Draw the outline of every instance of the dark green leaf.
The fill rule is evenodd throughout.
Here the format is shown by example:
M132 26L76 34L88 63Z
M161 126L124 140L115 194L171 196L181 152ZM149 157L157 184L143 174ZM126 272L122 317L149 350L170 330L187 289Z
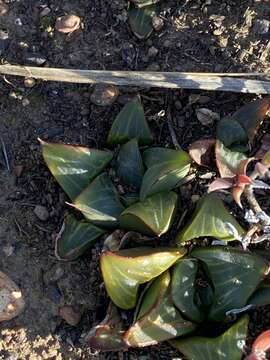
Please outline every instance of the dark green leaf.
M176 187L180 180L184 178L188 174L190 167L190 163L191 161L189 155L185 152L180 150L176 150L161 148L152 148L145 151L143 155L144 162L145 162L148 168L144 176L141 188L140 195L141 200L143 200L148 196L163 191L169 191Z
M128 345L134 347L142 347L157 344L162 341L168 340L177 336L183 336L193 331L196 327L196 325L182 318L182 317L171 301L169 289L170 277L169 270L161 275L155 280L146 293L142 305L143 310L139 316L139 318L131 328L125 333L124 338Z
M113 253L108 251L102 254L101 259L101 269L106 289L108 294L114 303L119 307L123 309L132 309L136 304L137 296L139 285L145 283L158 276L166 270L185 254L185 249L164 248L160 249L138 248L128 249Z
M131 29L136 36L140 39L144 39L148 38L151 34L153 30L152 19L156 14L157 16L157 6L155 5L151 5L141 8L131 7L128 12L129 22Z
M99 351L121 351L127 349L127 346L123 339L124 329L121 317L119 315L117 308L111 303L108 309L107 314L104 320L98 325L91 329L89 333L85 336L84 341L88 345L92 348Z
M250 141L252 142L259 126L270 108L270 100L265 98L263 99L259 99L253 102L249 103L245 105L241 108L234 114L233 113L232 119L237 121L245 130L248 136Z
M229 148L233 145L240 144L246 144L248 141L248 137L244 128L235 120L230 117L225 117L218 122L217 131L217 139L221 142L227 147Z
M62 260L74 260L84 253L85 251L95 243L96 239L105 233L105 230L99 228L85 221L77 221L73 215L68 215L65 219L62 229L57 237L56 242L55 252L57 257Z
M124 209L123 205L120 203L118 195L116 190L112 182L109 177L105 174L101 174L75 199L73 206L77 209L83 212L85 217L96 225L100 226L109 227L114 227L118 225L118 220L121 213Z
M156 235L160 236L168 231L172 223L174 216L176 208L177 202L177 196L173 191L168 193L159 193L151 196L141 202L136 203L124 210L120 217L120 222L121 228L129 230L137 231L150 236Z
M268 271L269 267L265 260L258 256L235 248L219 246L214 246L207 248L198 248L192 251L192 256L202 261L206 266L214 288L214 301L210 310L209 319L213 321L223 321L226 317L226 313L233 309L241 309L246 305L248 300Z
M121 200L123 204L127 207L132 205L138 202L139 200L139 194L135 193L128 193L126 194L121 196Z
M215 149L216 157L216 163L221 177L224 178L229 177L233 177L237 174L237 170L242 160L244 160L248 158L242 153L235 151L233 151L225 147L224 144L217 140Z
M117 160L117 172L120 178L125 184L133 187L136 189L140 188L144 172L144 168L141 156L139 149L137 139L132 139L121 147Z
M183 244L188 241L202 237L206 237L207 236L216 238L220 240L229 241L235 240L235 236L231 233L231 228L234 228L239 235L243 235L245 231L228 211L225 207L221 199L214 193L211 193L204 196L198 203L195 211L190 221L177 236L176 241L179 244Z
M91 149L85 147L52 143L41 141L43 157L49 169L60 185L73 201L81 192L104 168L111 160L113 155L109 152Z
M185 258L180 260L173 266L172 275L172 281L171 285L172 299L175 305L185 316L187 318L194 322L201 322L204 318L204 314L201 312L196 303L196 291L195 282L197 274L198 268L198 263L196 259Z
M124 143L134 138L136 138L140 145L146 145L152 143L152 136L148 125L146 121L143 108L141 102L140 98L141 97L137 96L127 104L123 108L116 118L110 130L108 137L108 143L111 145Z
M176 348L188 358L186 359L193 360L241 360L243 353L248 330L249 317L246 315L241 318L223 334L215 338L199 337L191 337L187 339L171 340L170 343L172 346Z
M270 303L270 281L268 280L266 280L262 282L259 287L253 295L249 298L248 303L249 304L256 306L262 306L269 305Z

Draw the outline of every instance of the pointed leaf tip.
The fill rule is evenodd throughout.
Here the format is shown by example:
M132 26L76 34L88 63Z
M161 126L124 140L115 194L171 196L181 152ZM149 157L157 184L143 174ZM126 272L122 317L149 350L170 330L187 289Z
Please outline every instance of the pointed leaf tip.
M147 145L151 143L153 139L147 122L145 118L143 107L140 98L140 96L136 96L134 99L127 103L118 115L113 123L109 133L107 141L109 145L122 144L132 139L137 139L139 145Z
M173 192L165 193L167 192L161 192L163 193L158 193L147 198L143 201L134 204L124 210L120 217L120 226L125 229L140 232L146 235L150 235L151 236L155 235L160 236L165 233L169 230L171 225L174 218L175 213L177 204L177 194Z
M87 219L97 226L112 228L118 225L119 217L123 210L124 210L124 206L120 202L118 194L112 182L108 176L105 173L98 176L75 200L72 206L81 211Z
M184 178L188 174L190 167L191 160L188 154L181 150L177 150L161 148L160 147L147 149L143 154L143 159L148 168L143 178L140 193L140 199L143 200L147 197L156 193L165 191L169 191L176 187L180 180Z
M189 223L178 234L176 240L177 244L183 244L188 241L202 237L206 237L207 236L216 238L222 240L227 241L231 241L236 240L235 236L229 230L227 224L231 224L231 225L236 231L239 235L243 235L245 231L234 218L225 207L221 199L213 192L206 195L199 201L197 205L194 213Z
M55 247L55 251L56 257L60 260L64 260L71 261L76 259L84 253L89 247L95 243L96 239L105 233L105 231L85 221L78 221L74 216L69 214L65 219L61 230L56 239Z
M71 145L52 143L48 143L41 140L42 151L45 162L53 175L59 184L73 201L89 184L108 164L112 159L113 156L110 152L92 149L86 147Z
M149 281L165 271L187 252L183 249L163 248L158 249L140 248L134 248L127 250L122 250L114 253L110 252L103 253L101 257L101 269L106 289L108 294L113 302L119 307L123 309L132 309L136 304L137 294L139 285Z

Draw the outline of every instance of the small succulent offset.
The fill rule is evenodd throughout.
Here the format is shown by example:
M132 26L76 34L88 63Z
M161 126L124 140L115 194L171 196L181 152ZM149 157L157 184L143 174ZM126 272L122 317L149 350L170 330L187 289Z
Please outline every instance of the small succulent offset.
M213 190L233 188L233 194L239 205L241 192L252 191L257 187L269 188L267 184L256 178L268 176L268 154L255 166L251 175L247 175L247 165L251 161L245 154L257 128L269 108L269 101L261 100L248 104L248 116L240 111L231 118L222 119L218 126L218 139L202 139L193 144L188 153L184 151L152 146L154 140L145 117L140 97L136 96L121 111L112 125L107 140L109 146L116 146L115 151L97 150L79 146L41 142L45 162L57 181L70 199L68 206L78 211L66 216L61 230L56 239L55 253L59 260L74 261L107 232L119 235L120 239L114 243L107 241L100 258L100 266L105 286L110 302L105 320L91 329L84 339L89 346L100 351L117 351L152 345L167 341L189 359L196 360L223 359L240 360L245 352L245 340L247 335L250 309L270 303L269 255L264 253L252 253L227 244L252 236L234 218ZM209 153L215 147L217 167L222 177L211 184L209 190L200 200L190 220L179 229L173 246L169 243L164 247L163 235L176 226L174 221L181 210L178 188L190 171L192 159L200 165L210 166ZM190 246L191 242L197 246L204 238L209 239L207 247ZM129 234L132 246L128 247L124 239ZM124 317L124 311L133 310L133 321L129 314ZM223 246L210 245L219 239ZM145 2L137 0L138 7ZM236 137L235 127L240 134Z

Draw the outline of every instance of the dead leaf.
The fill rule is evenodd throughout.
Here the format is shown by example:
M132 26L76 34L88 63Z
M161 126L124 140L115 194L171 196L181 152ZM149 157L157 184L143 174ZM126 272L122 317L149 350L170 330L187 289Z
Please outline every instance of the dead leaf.
M262 159L266 153L270 150L270 134L266 134L262 137L261 141L261 145L258 151L256 152L255 157L257 159Z
M93 92L90 98L92 103L99 106L109 106L113 104L116 100L119 94L118 88L117 87L113 85L103 84L96 84Z
M215 144L216 140L211 138L212 139L201 139L194 142L189 146L189 154L192 159L199 165L203 166L210 167L211 163L211 151L212 151Z
M81 21L80 17L79 17L75 15L67 15L65 16L64 16L57 18L55 25L55 29L60 32L63 33L71 33L80 28Z
M219 191L219 190L228 189L234 186L234 178L217 178L212 182L208 188L208 192Z
M61 316L68 324L72 326L76 326L80 321L81 317L81 315L79 312L75 311L73 307L68 305L66 305L61 307L60 307L58 311L59 316Z

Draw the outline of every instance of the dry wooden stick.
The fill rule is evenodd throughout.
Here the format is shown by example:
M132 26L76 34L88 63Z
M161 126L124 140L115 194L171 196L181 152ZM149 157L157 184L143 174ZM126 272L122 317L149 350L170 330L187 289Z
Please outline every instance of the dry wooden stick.
M50 81L57 81L75 83L105 83L117 85L137 86L144 87L177 88L228 91L232 92L262 94L270 94L270 81L247 79L255 76L266 77L266 74L256 73L234 73L230 74L220 73L192 73L170 72L150 72L118 71L88 70L45 68L10 65L0 65L0 74L7 75L12 75L35 78Z

